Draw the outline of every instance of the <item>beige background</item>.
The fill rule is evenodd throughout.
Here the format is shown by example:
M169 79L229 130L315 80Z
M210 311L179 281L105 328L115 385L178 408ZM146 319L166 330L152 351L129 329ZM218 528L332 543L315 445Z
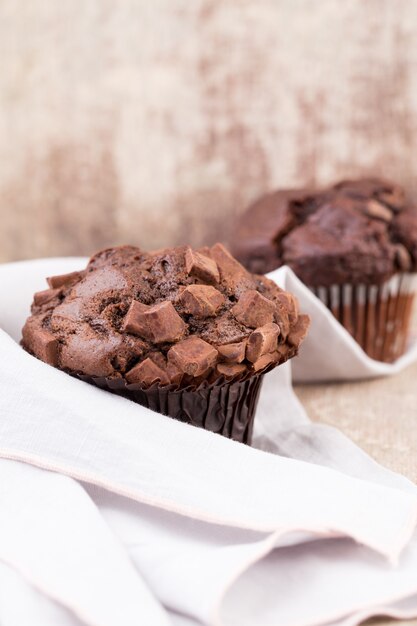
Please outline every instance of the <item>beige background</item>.
M417 146L417 0L122 0L0 0L0 260L60 254L87 254L100 246L127 241L150 248L187 241L197 244L227 237L234 215L261 192L277 186L327 182L338 177L374 171L395 178L417 193L414 152Z
M340 177L371 173L393 177L417 195L416 161L417 131L417 0L122 0L0 0L0 261L51 255L87 254L105 245L129 242L149 248L186 242L199 244L229 237L235 215L259 194L274 187L325 183ZM313 419L336 425L379 461L417 481L417 371L415 367L392 379L344 385L300 387L297 391Z

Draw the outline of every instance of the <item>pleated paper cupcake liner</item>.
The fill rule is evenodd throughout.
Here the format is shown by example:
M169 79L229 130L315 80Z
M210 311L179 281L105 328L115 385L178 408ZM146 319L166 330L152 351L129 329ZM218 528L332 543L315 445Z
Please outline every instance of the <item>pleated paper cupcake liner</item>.
M399 273L381 285L349 284L326 287L310 287L316 296L323 302L338 320L348 331L371 358L386 362L393 362L405 352L410 334L413 305L417 286L417 273Z
M251 443L255 413L263 378L266 372L273 368L269 366L263 370L240 379L228 380L222 378L210 384L205 381L196 387L190 386L182 389L173 385L161 386L156 383L145 390L138 383L130 384L123 379L113 379L102 377L95 377L78 374L77 377L84 381L111 392L120 395L154 411L181 421L247 444Z

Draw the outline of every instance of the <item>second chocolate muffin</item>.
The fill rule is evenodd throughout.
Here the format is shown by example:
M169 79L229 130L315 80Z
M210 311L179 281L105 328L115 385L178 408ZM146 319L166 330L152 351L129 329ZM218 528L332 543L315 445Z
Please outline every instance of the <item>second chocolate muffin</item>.
M238 259L251 271L267 272L287 264L306 285L310 287L371 357L385 361L393 361L404 352L409 334L411 313L416 286L417 258L417 210L407 202L402 187L380 179L363 179L352 181L343 181L327 189L317 191L305 190L282 190L263 197L248 209L239 222L233 241L232 250Z
M127 246L105 250L93 256L84 271L48 278L49 289L35 294L31 314L24 326L22 344L24 348L47 363L109 390L123 395L160 412L242 441L250 441L254 413L262 376L265 372L295 355L308 327L308 318L298 313L296 300L267 278L249 273L220 245L196 251L186 246L149 253Z

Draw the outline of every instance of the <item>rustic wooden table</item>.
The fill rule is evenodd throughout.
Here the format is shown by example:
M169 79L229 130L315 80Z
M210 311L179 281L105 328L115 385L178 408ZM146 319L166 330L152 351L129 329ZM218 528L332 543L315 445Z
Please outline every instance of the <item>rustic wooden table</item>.
M383 465L408 477L412 482L417 482L417 363L396 376L364 382L334 384L302 385L296 386L296 392L312 420L335 426L341 430L376 460ZM366 622L375 626L402 623L417 626L417 620L397 622L380 618Z

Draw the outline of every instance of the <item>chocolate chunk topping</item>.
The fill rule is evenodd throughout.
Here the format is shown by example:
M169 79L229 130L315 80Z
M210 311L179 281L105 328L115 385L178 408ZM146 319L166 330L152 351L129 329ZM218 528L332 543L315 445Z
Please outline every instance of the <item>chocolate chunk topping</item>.
M54 289L49 289L38 292L34 294L34 306L42 306L47 303L59 296L61 292L61 288L56 288Z
M310 318L306 315L300 315L297 320L294 326L291 330L288 336L288 343L294 347L298 348L305 337L308 331L310 323Z
M137 301L133 300L125 317L123 325L123 330L130 333L136 334L141 336L145 333L147 333L147 324L145 320L144 322L143 315L144 313L149 310L150 306Z
M258 359L253 363L253 367L254 371L258 371L262 370L273 363L279 360L280 354L279 352L275 352L273 353L269 353L265 354Z
M384 221L389 222L393 219L392 211L385 206L379 202L375 200L371 200L367 202L365 210L366 214L373 218L380 219Z
M297 299L290 293L282 291L276 296L277 304L280 306L279 311L284 310L288 315L290 321L294 321L297 319L299 312L299 308Z
M280 329L281 336L285 341L287 337L292 323L293 325L297 319L299 313L298 308L298 301L292 295L287 292L281 292L277 297L275 301L276 303L276 312L274 318Z
M23 330L23 340L28 350L41 360L53 366L58 365L58 351L59 343L56 337L51 333L42 327L36 322L26 324Z
M253 278L245 269L226 249L222 244L215 244L210 250L210 255L216 262L220 272L220 278L228 295L232 295L239 296L244 290L255 288L255 282Z
M164 371L166 368L166 359L163 353L159 351L153 351L149 353L149 358Z
M277 324L273 323L269 323L253 331L249 338L246 353L246 358L254 364L263 354L271 353L277 350L277 343L280 330Z
M236 305L231 310L232 313L237 320L248 327L253 328L267 324L273 321L276 308L274 303L255 290L249 290L243 294Z
M268 354L268 364L278 364L295 355L301 332L296 300L266 277L251 274L240 265L221 244L196 251L186 246L147 253L131 246L103 250L92 257L85 271L51 278L50 283L58 286L35 295L32 313L23 330L22 346L45 361L71 373L97 378L118 379L147 388L154 385L172 385L182 389L190 386L211 385L220 377L230 379L248 376L260 370Z
M78 281L82 275L80 272L71 272L71 273L60 275L49 277L47 279L48 284L53 289L71 285Z
M219 374L224 376L226 378L232 378L243 375L244 373L248 371L247 366L242 364L219 363L216 368Z
M218 310L225 303L225 298L222 293L212 286L202 285L190 285L184 289L179 298L179 300L182 305L184 312L193 315L197 318L204 318L212 316L215 316Z
M405 207L405 197L404 190L399 187L400 186L395 186L391 192L380 192L378 195L379 199L393 209L399 211Z
M172 362L183 372L192 376L196 377L204 374L215 365L218 355L217 351L214 347L197 337L193 336L186 339L171 347L168 353L168 360Z
M169 361L167 364L166 369L166 373L168 377L171 384L179 385L184 377L184 373L173 361Z
M178 314L170 301L166 301L152 306L147 306L133 300L126 317L124 327L127 331L157 343L176 342L185 334L186 326L183 320Z
M185 261L186 271L191 275L201 279L201 280L212 283L218 283L220 279L219 271L216 262L212 259L205 255L195 251L188 247L185 254Z
M167 384L170 382L167 373L150 358L146 358L145 360L139 363L126 373L126 380L130 383L142 383L143 387L148 387L157 382L163 384Z
M245 358L247 342L246 340L240 342L217 346L218 351L221 359L233 363L241 363Z

